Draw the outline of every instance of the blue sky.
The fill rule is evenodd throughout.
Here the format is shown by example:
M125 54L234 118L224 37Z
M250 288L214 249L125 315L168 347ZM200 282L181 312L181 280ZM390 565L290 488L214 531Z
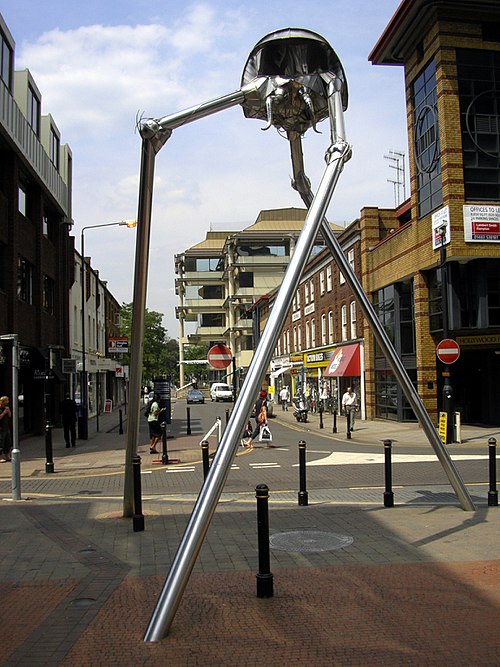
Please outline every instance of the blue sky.
M267 33L283 27L303 27L320 33L335 49L344 67L349 87L349 106L344 119L354 155L341 176L327 216L339 225L353 221L364 206L394 206L394 188L388 181L396 176L384 156L391 151L407 152L403 69L399 67L373 67L367 58L399 4L399 0L362 0L234 2L227 0L186 3L171 0L69 1L2 0L1 12L16 43L16 69L29 68L42 94L42 113L51 113L60 131L62 141L72 148L74 169L73 214L77 249L82 227L136 217L141 140L136 130L136 117L159 117L239 89L244 64L254 45ZM175 306L173 255L202 240L209 228L234 228L253 223L261 209L303 205L298 195L290 187L291 170L288 143L273 129L262 133L263 122L245 119L239 105L176 130L157 156L147 308L165 313L164 323L171 338L178 335ZM136 233L121 226L85 232L85 250L119 302L131 302ZM306 170L315 188L322 174L329 135L327 121L318 126L322 134L306 133L303 143Z

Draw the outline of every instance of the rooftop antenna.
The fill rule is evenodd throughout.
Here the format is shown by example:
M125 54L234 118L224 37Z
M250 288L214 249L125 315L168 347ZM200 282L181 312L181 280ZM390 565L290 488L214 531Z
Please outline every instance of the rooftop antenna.
M264 130L273 126L289 140L294 177L292 184L309 209L303 227L237 400L173 561L144 637L145 642L159 641L167 634L180 602L239 446L240 438L259 390L305 266L320 230L333 257L344 276L407 398L420 421L462 504L463 509L475 510L472 501L421 400L331 228L325 216L342 169L351 156L351 148L346 140L343 114L347 107L348 99L346 77L338 56L325 39L316 33L303 29L287 28L270 33L258 42L250 54L244 69L240 88L224 96L159 119L145 120L140 128L142 142L133 308L132 317L129 405L137 407L129 411L125 468L124 516L133 516L133 492L132 461L139 438L140 391L151 220L155 157L176 128L240 103L246 117L267 121ZM302 135L325 119L329 119L330 141L325 153L326 166L317 192L314 196L303 166Z
M396 171L396 175L395 179L387 179L387 182L393 183L394 193L394 200L395 208L398 208L400 204L406 200L406 188L405 159L405 153L396 151L389 151L389 155L384 155L384 158L392 162L393 163L388 166Z

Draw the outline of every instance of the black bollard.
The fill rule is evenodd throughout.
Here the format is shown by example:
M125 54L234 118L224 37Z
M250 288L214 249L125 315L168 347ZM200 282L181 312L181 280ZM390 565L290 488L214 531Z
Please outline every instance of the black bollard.
M383 441L384 447L385 471L385 481L384 504L385 507L394 507L394 494L392 490L392 474L391 457L392 441L389 439Z
M187 435L191 435L191 427L190 408L188 407L186 408L187 422Z
M53 453L52 440L52 430L53 426L47 421L45 428L45 442L46 462L45 469L46 473L54 473Z
M308 493L306 489L306 442L302 440L298 442L299 452L299 485L298 502L299 506L308 506Z
M350 425L350 414L347 408L346 409L345 411L346 415L346 437L347 439L351 439L352 438L351 434Z
M322 429L324 428L323 419L323 409L321 405L320 404L319 413L319 428Z
M162 435L162 455L161 464L166 465L170 463L168 455L167 446L167 425L166 421L161 423Z
M496 489L496 439L492 437L488 439L489 451L489 481L488 502L488 506L498 506L498 493Z
M123 418L122 409L119 409L119 433L121 436L124 432L123 427Z
M333 428L332 432L335 433L337 433L337 414L336 409L333 413Z
M229 422L230 414L230 410L228 409L227 408L225 412L226 422L226 427L228 423Z
M202 451L202 455L203 469L204 479L206 479L209 471L209 444L208 440L203 440L201 444Z
M257 582L257 597L262 598L266 598L273 597L273 576L270 570L269 524L268 507L269 489L266 484L260 484L256 486L257 510L258 544L259 562L259 571L256 576Z
M141 478L141 458L139 455L135 455L132 460L133 472L134 502L133 527L134 532L139 532L144 531L144 516L142 512L142 501Z

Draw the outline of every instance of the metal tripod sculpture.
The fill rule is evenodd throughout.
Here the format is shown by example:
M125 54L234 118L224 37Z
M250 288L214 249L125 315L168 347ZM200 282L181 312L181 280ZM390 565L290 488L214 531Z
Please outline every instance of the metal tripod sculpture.
M210 470L192 513L145 634L144 641L159 641L169 630L210 523L240 441L240 437L269 364L286 316L319 230L359 304L379 344L421 424L465 511L475 509L471 499L412 383L324 216L343 167L352 152L346 140L343 116L348 100L347 85L342 65L334 50L320 35L304 29L287 29L270 33L257 43L246 62L240 89L228 95L157 120L148 120L141 125L142 153L132 331L132 352L130 386L130 405L139 405L142 359L142 350L154 164L154 158L176 127L241 103L246 117L261 119L285 134L290 142L294 175L293 187L298 191L309 209L305 222L264 331ZM330 123L330 144L325 154L326 167L317 192L314 197L303 168L301 135L326 117ZM128 461L132 459L138 437L138 410L130 413L128 431L124 510L127 515Z

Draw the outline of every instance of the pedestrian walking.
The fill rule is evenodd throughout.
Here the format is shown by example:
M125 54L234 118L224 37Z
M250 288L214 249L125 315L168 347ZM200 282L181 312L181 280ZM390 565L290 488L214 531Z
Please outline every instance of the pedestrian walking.
M348 387L342 398L342 411L345 412L347 420L347 429L349 432L354 430L355 416L358 407L357 396L351 387Z
M287 385L281 389L279 396L280 396L280 400L282 407L282 411L288 411L288 407L290 400L290 393Z
M159 420L159 414L165 410L165 408L161 409L159 407L156 394L151 404L146 408L146 412L150 437L150 454L160 453L156 448L162 437L162 432Z
M76 445L76 426L78 415L78 407L75 401L71 397L69 393L66 393L64 400L60 404L59 409L62 419L64 437L66 448L75 447Z
M265 427L268 428L267 394L267 390L261 390L255 404L254 411L256 426L250 437L249 435L244 444L247 449L253 449L253 440L260 435L261 429ZM267 447L273 447L269 443Z
M9 405L9 398L3 395L0 399L0 454L1 458L0 462L7 462L11 461L12 440L10 427L11 417L11 411Z

